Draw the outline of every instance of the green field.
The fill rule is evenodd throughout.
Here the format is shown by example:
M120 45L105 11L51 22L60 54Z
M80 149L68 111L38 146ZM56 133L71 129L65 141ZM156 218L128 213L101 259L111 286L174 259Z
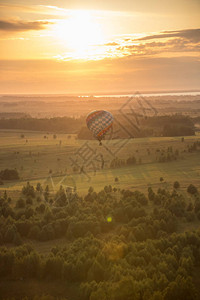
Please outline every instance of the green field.
M5 182L0 188L2 191L6 189L12 193L20 190L29 180L34 186L38 182L49 185L54 191L58 189L61 184L69 186L76 186L77 190L80 194L85 194L91 185L97 191L101 190L105 185L110 185L123 188L146 190L147 186L151 186L156 188L161 185L170 188L175 180L179 180L183 189L190 183L200 186L200 152L196 151L191 153L187 153L187 147L191 145L196 141L200 139L199 135L189 137L185 137L185 141L181 143L181 137L157 137L123 140L103 141L103 147L99 146L97 141L87 141L90 149L85 146L86 141L77 140L75 135L61 134L57 134L56 139L53 138L53 134L47 133L2 130L0 133L0 170L16 168L20 175L20 180L15 182ZM114 169L110 169L110 163L114 157L112 153L116 153L115 156L124 159L134 155L136 159L137 164ZM178 160L161 163L157 161L161 151L167 152L167 147L172 147L173 151L178 150L179 154ZM74 171L71 159L77 160L77 164L80 168L84 164L84 173L78 169ZM81 156L76 153L85 149L88 152L85 161L81 161ZM105 164L102 170L99 154L102 154ZM160 184L160 177L164 177L164 182ZM119 182L115 184L115 177L118 177ZM25 138L21 138L21 134L24 134ZM123 147L121 143L126 143ZM155 151L159 148L160 152ZM149 148L149 154L146 153Z

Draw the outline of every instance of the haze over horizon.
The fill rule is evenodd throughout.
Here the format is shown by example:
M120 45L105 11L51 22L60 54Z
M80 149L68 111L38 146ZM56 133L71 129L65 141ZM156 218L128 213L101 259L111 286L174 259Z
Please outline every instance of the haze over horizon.
M200 23L199 18L200 4L198 0L187 1L183 0L165 0L158 4L155 0L149 1L145 0L139 1L126 0L122 2L112 0L95 2L78 0L74 1L52 0L43 1L39 0L27 2L22 0L16 1L12 0L8 2L0 1L1 14L0 19L0 63L1 73L0 94L22 94L27 93L31 94L42 93L64 94L120 93L124 91L136 91L199 90L200 74Z

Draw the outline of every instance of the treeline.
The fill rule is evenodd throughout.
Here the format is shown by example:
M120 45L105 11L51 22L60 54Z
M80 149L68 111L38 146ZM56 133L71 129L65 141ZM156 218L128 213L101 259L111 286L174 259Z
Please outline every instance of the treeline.
M168 162L176 160L179 158L179 151L177 148L175 151L171 145L170 147L168 147L166 151L164 149L160 150L161 149L156 149L156 152L160 154L159 155L156 159L158 162Z
M194 127L192 126L188 126L181 124L166 124L163 129L163 136L169 137L174 136L182 136L182 135L186 136L190 136L195 135Z
M136 159L133 155L128 158L126 159L123 159L116 157L112 160L110 164L110 168L119 168L125 166L135 165L137 161L136 160ZM141 159L139 159L139 163L141 163Z
M159 148L155 149L156 159L157 162L168 162L176 160L183 157L180 154L178 149L175 149L171 146L165 149L161 149ZM124 158L115 157L111 162L110 164L110 168L117 168L134 165L137 164L143 164L141 156L137 158L133 155L126 159ZM190 145L187 145L187 148L183 151L186 152L191 152L200 151L200 142L198 141ZM146 150L148 155L152 154L154 152L148 148ZM138 150L136 150L136 153L138 153Z
M15 180L19 179L19 174L17 170L15 169L3 169L5 170L1 170L0 173L0 180Z
M188 127L192 127L194 126L193 119L188 116L183 115L179 114L173 114L175 115L170 115L156 116L145 118L146 122L144 122L150 126L159 127L160 127L164 126L168 124L182 124Z
M156 149L156 153L159 154L156 158L157 161L160 162L168 162L176 160L180 158L180 153L179 149L173 149L173 147L171 146L166 149L168 150L160 149ZM200 150L200 141L196 141L190 145L187 145L187 148L182 151L182 152L186 153L186 152L190 153L199 152ZM182 142L184 142L184 138L182 138Z
M110 139L123 138L137 137L160 136L186 136L195 135L194 124L191 118L187 116L179 115L174 115L146 117L145 118L138 115L128 113L125 115L115 115L114 117L116 121L114 121L113 132L109 136ZM86 126L83 126L79 132L78 137L80 139L92 139L93 137L89 131Z
M76 118L64 117L58 117L54 118L44 118L40 119L36 118L26 118L4 119L0 119L0 129L19 129L24 130L43 131L71 133L75 133L79 132L80 128L85 124L85 120L82 118L74 119Z
M0 112L0 119L13 119L26 118L30 118L32 117L28 114L20 112Z
M114 130L117 134L110 135L110 139L123 138L137 137L154 136L180 136L195 135L194 126L192 119L186 116L181 115L145 117L138 116L128 113L124 116L120 115L114 115L115 120L114 125ZM77 118L78 119L67 117L57 117L55 118L45 118L41 119L35 118L20 118L0 119L0 129L17 129L26 130L58 132L69 133L77 133L79 139L93 139L93 136L86 126L85 121L85 117Z
M194 135L195 133L193 120L188 116L181 115L177 114L173 115L161 116L156 116L149 118L145 119L144 122L145 126L153 127L155 132L157 131L159 134L159 131L162 136L185 136Z

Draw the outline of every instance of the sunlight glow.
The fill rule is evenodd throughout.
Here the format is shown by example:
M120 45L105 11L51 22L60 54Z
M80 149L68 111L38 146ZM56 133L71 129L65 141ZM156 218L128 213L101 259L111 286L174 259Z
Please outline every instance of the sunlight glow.
M100 44L105 42L103 34L101 25L99 24L97 19L93 16L92 12L84 10L72 10L69 14L67 19L58 21L54 28L54 34L60 41L68 49L77 57L84 57L88 55L92 51L94 51L94 45Z

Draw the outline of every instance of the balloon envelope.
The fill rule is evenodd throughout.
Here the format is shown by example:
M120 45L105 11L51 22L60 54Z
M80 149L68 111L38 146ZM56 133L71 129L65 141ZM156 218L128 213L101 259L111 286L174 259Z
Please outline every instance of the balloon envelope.
M107 111L103 110L98 110L100 111L94 111L88 114L87 119L86 117L86 122L89 129L90 130L93 132L94 136L100 140L102 139L104 135L111 127L113 123L113 117L111 113Z

